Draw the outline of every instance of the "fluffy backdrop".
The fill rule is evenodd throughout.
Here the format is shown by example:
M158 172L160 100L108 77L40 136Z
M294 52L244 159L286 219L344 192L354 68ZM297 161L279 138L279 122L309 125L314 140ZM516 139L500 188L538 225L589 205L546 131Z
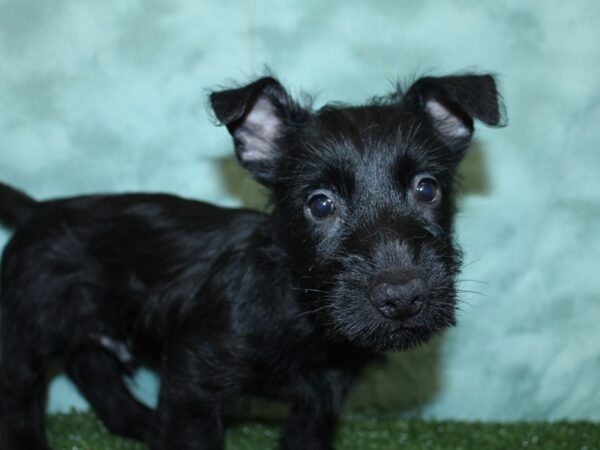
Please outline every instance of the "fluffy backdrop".
M20 187L40 199L92 192L165 191L226 205L264 206L263 191L235 165L227 132L212 125L206 106L206 91L232 80L246 80L267 65L295 92L315 93L317 105L334 100L357 102L390 90L398 76L478 69L499 74L511 124L503 130L479 129L476 142L462 168L464 191L458 223L458 237L466 254L460 326L417 351L394 355L386 366L374 369L352 398L350 411L394 411L440 418L491 419L600 419L600 42L598 30L600 3L594 0L561 1L477 0L429 1L236 1L82 0L44 1L0 0L0 179ZM59 376L53 383L48 403L51 411L86 406L66 379ZM144 371L133 382L141 396L152 402L157 380ZM9 236L2 231L2 245Z

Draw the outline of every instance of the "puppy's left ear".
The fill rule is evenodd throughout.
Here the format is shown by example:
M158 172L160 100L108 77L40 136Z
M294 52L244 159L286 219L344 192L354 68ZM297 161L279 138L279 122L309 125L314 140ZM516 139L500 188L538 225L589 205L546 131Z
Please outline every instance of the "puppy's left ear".
M465 74L458 76L434 77L426 77L418 79L406 92L402 101L406 106L424 115L437 131L441 139L456 153L461 156L471 142L474 130L474 118L490 126L502 127L506 124L505 113L494 77L490 75Z
M307 115L306 111L298 106L291 98L279 81L272 77L263 77L246 86L240 88L214 92L210 96L210 103L218 121L226 126L234 140L235 152L239 162L260 182L266 185L272 185L275 181L277 160L281 154L280 142L287 128L299 123Z

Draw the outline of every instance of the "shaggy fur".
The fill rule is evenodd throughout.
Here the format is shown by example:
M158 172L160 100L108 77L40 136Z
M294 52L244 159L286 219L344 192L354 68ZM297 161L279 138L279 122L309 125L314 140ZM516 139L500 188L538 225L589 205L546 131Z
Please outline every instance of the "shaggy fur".
M48 366L56 360L65 364L66 371L110 431L141 440L154 450L223 449L222 401L247 393L291 402L291 413L280 443L284 450L331 450L336 421L344 399L356 376L380 351L413 347L454 322L455 281L460 259L452 239L454 172L473 135L473 119L499 126L501 117L495 81L488 74L419 79L407 90L362 106L329 105L316 112L295 102L276 79L266 76L244 87L213 93L210 100L216 117L233 136L237 158L257 180L272 189L273 213L228 209L161 194L91 196L39 202L7 186L0 184L0 219L15 230L2 259L0 399L3 449L12 450L47 450L44 432L44 398ZM133 398L122 379L140 362L155 367L162 380L157 410L151 410Z

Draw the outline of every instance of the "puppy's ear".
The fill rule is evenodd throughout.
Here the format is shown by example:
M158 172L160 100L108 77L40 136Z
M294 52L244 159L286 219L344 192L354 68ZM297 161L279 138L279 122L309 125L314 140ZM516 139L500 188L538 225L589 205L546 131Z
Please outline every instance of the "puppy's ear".
M226 126L234 140L236 156L241 164L250 171L255 178L264 184L269 185L274 182L276 162L279 155L279 142L288 126L298 121L305 111L294 102L278 80L272 77L263 77L248 85L240 88L215 92L210 95L210 103L218 121Z
M403 102L406 106L423 114L438 132L441 139L455 152L460 155L465 151L471 140L474 130L474 118L490 126L505 126L504 110L494 77L490 75L465 74L458 76L434 77L426 77L418 79L406 92Z

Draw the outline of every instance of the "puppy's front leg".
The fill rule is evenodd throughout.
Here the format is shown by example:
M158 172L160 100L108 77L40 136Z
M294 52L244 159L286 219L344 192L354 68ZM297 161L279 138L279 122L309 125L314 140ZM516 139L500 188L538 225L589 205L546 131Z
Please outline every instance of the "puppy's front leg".
M224 443L222 421L220 404L207 402L198 400L192 404L191 401L175 401L171 399L161 405L162 429L162 447L152 450L224 450Z
M221 410L219 403L209 401L191 396L185 400L177 395L167 394L167 398L161 398L159 409L161 419L162 433L161 446L155 450L224 450L224 443ZM185 395L182 390L181 394Z
M294 390L291 414L285 427L281 441L281 450L332 450L336 427L341 408L354 378L341 371L333 370L326 370L304 378Z
M215 369L219 364L209 355L204 354L201 346L189 343L171 346L162 375L158 410L161 421L161 446L158 450L224 450L223 424L221 406L223 391L220 377ZM216 365L210 368L206 364L207 359Z

